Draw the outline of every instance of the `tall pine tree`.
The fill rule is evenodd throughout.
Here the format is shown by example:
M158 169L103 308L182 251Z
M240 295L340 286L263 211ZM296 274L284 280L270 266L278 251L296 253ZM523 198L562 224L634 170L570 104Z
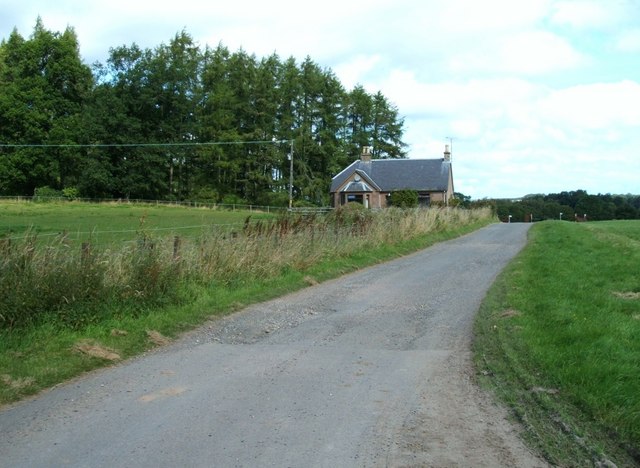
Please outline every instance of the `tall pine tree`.
M0 46L0 141L35 146L0 149L0 194L32 194L35 187L47 185L57 188L76 185L83 196L161 199L187 199L228 200L267 204L287 204L290 178L295 200L326 205L331 177L359 156L362 146L373 146L375 157L389 158L404 157L403 122L397 109L379 92L372 96L360 85L347 92L331 70L323 69L308 56L299 65L293 57L282 61L276 54L260 59L242 50L231 52L221 44L201 50L186 31L179 32L169 42L152 49L142 49L135 44L110 49L106 64L96 64L92 70L80 61L77 37L70 27L63 34L48 32L38 19L33 35L26 40L15 31ZM44 148L42 144L69 144L68 148Z

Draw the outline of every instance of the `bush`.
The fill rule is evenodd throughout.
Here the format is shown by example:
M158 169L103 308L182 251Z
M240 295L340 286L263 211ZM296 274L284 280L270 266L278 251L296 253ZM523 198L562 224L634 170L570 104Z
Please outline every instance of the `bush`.
M328 216L329 219L333 221L336 220L350 220L361 218L371 214L371 211L364 207L361 203L355 202L349 202L334 209Z
M350 202L335 209L327 216L327 220L337 229L347 228L353 232L359 232L363 233L371 224L374 218L374 213L363 205L357 202Z
M391 205L400 208L414 208L418 206L418 195L417 191L413 190L399 190L391 193L390 197L390 201Z
M464 207L463 202L461 199L457 198L453 197L455 198L451 198L448 203L449 204L448 206L453 208L460 207Z
M312 202L307 200L296 200L292 203L294 207L303 208L311 208L318 207L318 204Z
M75 187L67 187L62 190L62 192L63 196L68 199L70 200L74 200L78 198L79 194L79 189Z
M264 206L268 206L287 207L289 202L289 197L288 192L268 192L260 195L256 201L258 205Z
M222 200L222 204L229 205L248 205L248 202L240 197L234 194L228 194L224 196Z
M219 197L218 191L210 187L203 187L194 194L193 199L196 201L206 203L215 203L218 201Z
M63 192L52 188L48 186L42 186L44 187L39 187L34 190L34 201L47 201L50 199L58 199L64 197Z

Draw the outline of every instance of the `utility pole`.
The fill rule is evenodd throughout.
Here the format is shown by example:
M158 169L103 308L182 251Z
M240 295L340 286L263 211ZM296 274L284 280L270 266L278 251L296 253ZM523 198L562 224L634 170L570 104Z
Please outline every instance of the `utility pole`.
M292 208L293 194L293 159L294 155L293 154L294 141L292 138L290 141L290 166L289 189L289 210L293 209Z

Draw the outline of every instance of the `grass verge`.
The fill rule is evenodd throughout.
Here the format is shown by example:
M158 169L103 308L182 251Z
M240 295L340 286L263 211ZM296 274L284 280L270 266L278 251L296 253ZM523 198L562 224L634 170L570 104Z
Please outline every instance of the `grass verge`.
M480 383L489 387L512 408L515 415L524 425L528 442L555 466L612 466L599 464L613 461L618 466L640 466L640 302L640 223L635 221L617 222L587 223L545 222L532 227L528 245L496 281L482 305L476 321L474 352Z
M265 300L371 265L419 250L435 243L468 233L492 222L489 212L469 216L457 211L434 212L405 217L389 211L395 225L407 221L406 232L415 232L394 242L388 241L389 229L374 229L372 223L361 224L370 230L370 236L345 237L339 247L329 238L326 245L335 244L323 254L320 250L311 256L313 263L286 260L269 269L274 273L266 275L264 266L254 265L254 271L227 281L197 281L182 283L179 304L159 305L142 309L126 310L133 306L125 302L116 302L111 306L114 310L104 314L104 318L80 327L70 328L63 326L59 320L45 320L26 327L0 330L0 405L16 401L90 370L109 365L139 354L165 342L213 317L227 314L247 305ZM249 247L258 240L273 247L275 240L266 235L265 228L251 233ZM300 247L301 255L310 252L309 238L304 238ZM419 220L428 217L420 227ZM243 258L234 264L243 265Z

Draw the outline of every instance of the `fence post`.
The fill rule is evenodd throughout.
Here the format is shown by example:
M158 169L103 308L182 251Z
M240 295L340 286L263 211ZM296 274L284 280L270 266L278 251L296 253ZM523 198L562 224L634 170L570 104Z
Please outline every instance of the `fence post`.
M67 247L69 246L68 235L68 233L66 229L64 230L63 231L61 237L61 244Z
M11 246L11 238L4 238L0 239L0 252L8 252Z
M175 236L174 238L173 247L173 260L177 262L180 258L180 248L181 240L179 236Z
M81 245L81 260L83 264L87 263L90 257L91 253L91 247L89 242L83 242Z

